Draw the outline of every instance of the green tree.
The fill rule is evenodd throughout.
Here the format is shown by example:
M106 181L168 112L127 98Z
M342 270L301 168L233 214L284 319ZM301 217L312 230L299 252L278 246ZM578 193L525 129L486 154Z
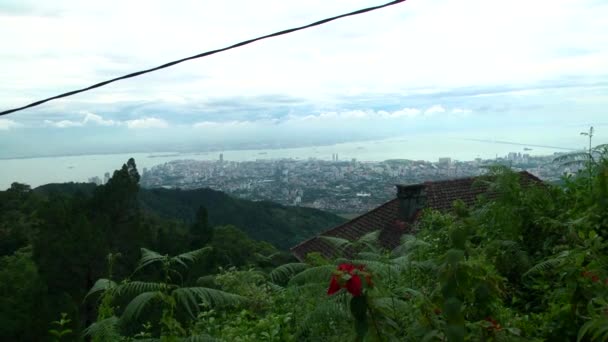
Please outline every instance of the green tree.
M4 341L39 341L41 337L46 335L47 325L51 317L46 306L46 285L40 276L36 265L33 261L31 247L28 246L19 250L13 255L0 257L0 323L0 339Z
M156 282L127 280L119 284L107 279L99 279L89 292L88 296L98 293L102 295L101 301L103 302L105 296L117 297L122 296L128 297L128 303L122 312L119 319L115 316L109 317L102 321L98 321L88 328L86 333L93 336L104 336L109 335L108 331L116 328L116 324L120 323L124 326L133 325L145 311L153 310L159 312L158 333L162 341L173 341L180 337L186 336L187 323L195 319L201 308L202 304L212 307L218 307L236 305L246 300L244 297L214 289L197 286L182 286L182 281L189 265L209 252L211 248L207 247L171 257L143 248L141 248L141 257L136 273L144 269L156 266L160 267L161 273L161 279Z
M207 210L204 206L200 206L197 211L195 221L192 225L190 229L190 233L192 237L190 249L194 249L200 248L208 244L212 240L214 229L209 225L208 218L208 214Z

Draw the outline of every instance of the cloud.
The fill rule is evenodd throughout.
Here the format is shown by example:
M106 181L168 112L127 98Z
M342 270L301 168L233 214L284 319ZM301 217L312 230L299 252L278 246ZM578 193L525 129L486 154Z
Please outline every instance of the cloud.
M384 117L392 118L407 117L413 117L418 116L421 112L421 110L417 108L406 108L392 112L385 112L383 111L382 113Z
M103 126L107 127L116 126L125 126L130 129L161 128L165 128L169 126L168 122L162 118L150 117L143 117L131 120L119 121L105 118L100 115L86 111L82 111L78 114L82 116L82 120L71 120L67 119L61 120L44 120L45 125L58 128L66 128L90 126Z
M54 121L52 120L44 120L44 123L49 126L60 128L80 127L88 125L105 126L112 126L120 124L120 123L113 120L106 120L101 116L91 112L86 111L82 111L78 113L84 117L80 120L69 120L67 119Z
M431 116L438 113L442 113L446 112L446 109L441 105L434 105L425 110L424 115L427 116Z
M459 108L455 108L451 110L452 115L453 114L466 115L472 113L472 110L468 109Z
M51 120L46 120L43 122L47 125L59 128L82 127L85 124L83 122L68 120L53 121Z
M125 121L126 126L130 129L137 129L158 128L165 128L169 127L168 122L162 119L151 117L147 117L145 118Z
M8 130L20 126L20 124L12 120L8 119L0 119L0 130Z
M106 120L102 117L99 115L89 112L82 112L85 116L83 120L83 124L92 123L102 126L112 126L118 124L116 121L112 120Z

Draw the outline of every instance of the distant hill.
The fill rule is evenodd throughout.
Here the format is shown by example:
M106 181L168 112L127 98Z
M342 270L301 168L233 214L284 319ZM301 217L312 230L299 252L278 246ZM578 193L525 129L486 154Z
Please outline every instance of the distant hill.
M141 188L139 194L140 203L143 210L157 215L162 218L190 222L194 220L196 210L202 205L208 209L209 223L213 226L226 225L233 225L244 231L253 239L266 241L281 249L285 250L294 245L321 232L346 221L343 217L316 209L299 207L290 207L267 201L257 202L232 197L222 192L205 188L192 190L166 189L149 189ZM96 185L88 183L64 183L62 184L46 184L33 190L44 195L53 192L60 192L73 195L79 192L89 196L94 190Z

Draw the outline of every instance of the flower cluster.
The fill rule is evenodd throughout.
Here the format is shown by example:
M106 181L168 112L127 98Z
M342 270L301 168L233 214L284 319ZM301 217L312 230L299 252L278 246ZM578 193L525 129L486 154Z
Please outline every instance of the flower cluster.
M590 279L592 282L596 283L600 281L600 277L596 274L592 272L588 271L584 271L580 273L582 277ZM608 285L608 278L607 278L604 280L604 284L607 285Z
M491 324L486 328L490 331L498 331L502 330L502 326L493 318L491 317L486 317L485 320L486 321Z
M327 293L329 296L344 288L355 297L361 296L363 292L363 288L364 284L361 278L365 279L365 284L368 288L373 286L371 278L371 274L365 270L365 265L360 265L356 266L352 264L344 263L338 266L337 270L333 273Z

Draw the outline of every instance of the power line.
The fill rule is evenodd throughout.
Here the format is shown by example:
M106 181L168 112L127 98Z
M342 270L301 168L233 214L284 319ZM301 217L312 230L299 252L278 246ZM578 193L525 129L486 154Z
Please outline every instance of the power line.
M191 60L204 57L253 43L260 40L279 36L325 24L332 21L346 17L357 15L387 7L406 1L407 0L395 0L382 5L365 8L348 13L320 20L310 24L294 28L284 30L255 38L240 42L227 47L209 51L163 64L153 68L135 72L95 84L88 87L75 90L34 102L24 106L7 110L0 112L0 116L6 115L15 112L40 105L49 101L70 96L104 86L111 83L121 80L131 78L162 69L167 68L180 63Z

